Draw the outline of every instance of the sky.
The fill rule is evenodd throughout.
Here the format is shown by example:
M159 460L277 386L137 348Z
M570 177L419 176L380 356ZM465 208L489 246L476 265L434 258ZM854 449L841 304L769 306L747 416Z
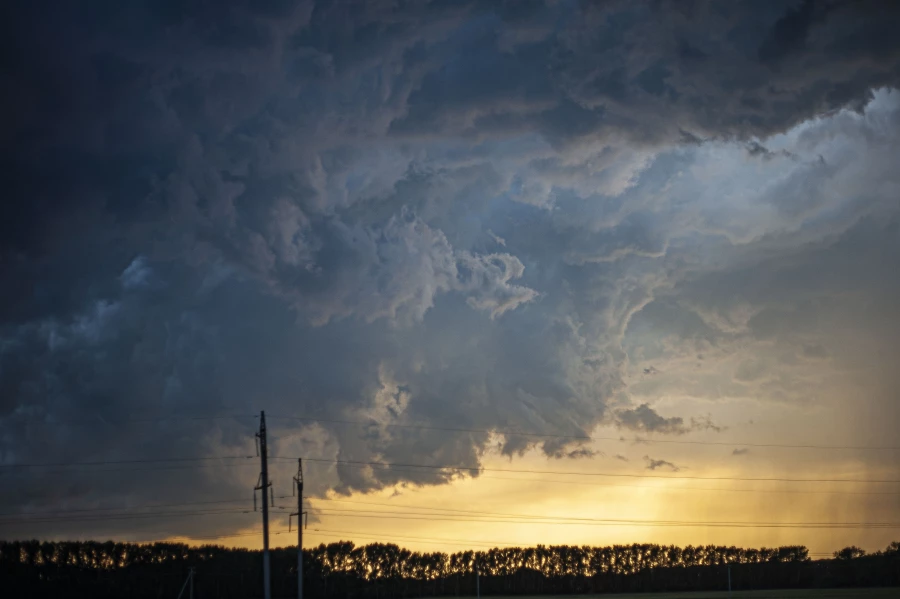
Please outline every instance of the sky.
M303 457L309 544L344 539L440 550L543 543L805 544L818 555L853 543L873 551L900 537L900 343L900 36L900 4L877 1L379 1L15 3L3 8L0 254L0 538L176 540L259 547L260 516L251 503L260 468L253 437L266 411L273 483L273 545L297 542L286 530L297 458ZM550 517L556 520L509 521L508 514Z

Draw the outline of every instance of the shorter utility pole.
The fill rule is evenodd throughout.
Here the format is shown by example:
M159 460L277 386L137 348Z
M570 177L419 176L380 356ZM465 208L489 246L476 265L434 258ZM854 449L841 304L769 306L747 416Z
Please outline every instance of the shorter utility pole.
M731 597L732 590L731 577L731 572L730 565L729 563L727 567L728 577L728 585L729 597Z
M303 494L304 486L302 466L302 459L298 457L298 468L297 475L293 478L296 485L296 494L298 502L298 511L289 515L289 530L290 532L291 519L294 515L298 517L297 565L298 587L298 599L303 599L303 538L302 533L306 523L307 512L303 512Z

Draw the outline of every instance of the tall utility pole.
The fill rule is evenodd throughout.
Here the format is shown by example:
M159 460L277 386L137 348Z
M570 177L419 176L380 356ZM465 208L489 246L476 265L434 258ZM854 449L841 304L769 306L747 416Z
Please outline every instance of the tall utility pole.
M261 411L260 418L260 428L257 437L259 441L259 451L261 459L261 471L258 486L254 489L262 491L263 544L263 565L264 587L264 599L271 599L270 576L269 535L268 510L269 504L268 497L271 484L268 479L267 458L267 445L265 415L264 411Z
M190 566L188 576L184 583L178 596L179 599L183 596L185 588L189 586L189 599L194 599L193 588L194 568Z
M297 475L293 478L296 485L296 493L298 501L298 513L289 515L289 524L290 522L290 517L296 515L298 519L297 564L298 582L298 599L303 599L303 550L302 533L304 525L304 517L306 513L303 510L303 493L304 485L302 467L302 459L298 459L298 470Z

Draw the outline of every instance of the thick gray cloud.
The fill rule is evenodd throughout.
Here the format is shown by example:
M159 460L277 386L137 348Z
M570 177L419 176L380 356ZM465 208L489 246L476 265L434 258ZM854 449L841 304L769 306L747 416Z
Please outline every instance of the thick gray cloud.
M401 7L392 2L126 3L96 11L51 2L19 7L5 20L3 162L8 168L0 224L0 463L251 454L255 411L269 411L278 455L463 465L478 464L492 438L487 433L443 434L391 425L435 424L474 430L506 429L579 436L603 422L661 435L717 430L711 419L663 418L648 406L667 392L706 398L758 393L789 403L811 389L805 368L844 358L822 323L853 323L843 289L855 288L881 320L895 317L897 287L888 276L897 244L896 93L900 70L896 7L880 2L693 2L421 2ZM249 465L108 475L19 473L0 493L0 504L14 508L96 505L105 495L131 502L166 501L189 481L189 498L246 494L256 475ZM439 484L459 474L311 464L310 492L368 490L403 482ZM511 457L534 447L558 459L594 456L576 442L509 436L500 450ZM684 374L699 353L718 372L715 384ZM286 460L275 475L285 492L290 468ZM166 417L240 415L210 422ZM274 416L303 416L323 421L303 424ZM655 373L633 382L634 368ZM199 521L187 533L209 530Z

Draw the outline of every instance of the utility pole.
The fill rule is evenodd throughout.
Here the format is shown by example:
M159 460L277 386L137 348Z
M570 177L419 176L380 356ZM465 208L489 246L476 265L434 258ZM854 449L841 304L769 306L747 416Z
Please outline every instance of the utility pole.
M193 590L193 586L194 568L190 566L188 576L184 583L178 596L178 599L180 599L184 593L185 588L189 586L189 598L194 599Z
M303 549L302 532L305 525L305 517L307 513L303 511L303 492L304 486L302 466L302 459L298 459L298 470L297 475L293 478L296 485L296 493L298 501L298 513L289 515L289 531L290 529L290 520L295 514L298 518L297 566L298 578L298 599L303 599Z
M271 484L268 479L267 458L267 445L265 416L264 411L261 411L260 418L260 426L259 433L257 433L259 452L261 459L261 471L258 483L254 490L262 490L263 545L263 565L264 587L264 599L271 599L270 576L269 535L268 510L269 505L267 494L270 494Z

